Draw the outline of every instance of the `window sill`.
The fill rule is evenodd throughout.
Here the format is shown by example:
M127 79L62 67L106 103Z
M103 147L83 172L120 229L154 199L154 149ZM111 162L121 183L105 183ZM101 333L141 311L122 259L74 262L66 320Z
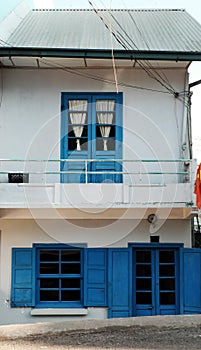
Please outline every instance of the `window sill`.
M42 308L40 309L32 309L30 314L32 315L30 316L58 316L71 316L69 315L76 316L83 316L88 314L88 310L84 308Z

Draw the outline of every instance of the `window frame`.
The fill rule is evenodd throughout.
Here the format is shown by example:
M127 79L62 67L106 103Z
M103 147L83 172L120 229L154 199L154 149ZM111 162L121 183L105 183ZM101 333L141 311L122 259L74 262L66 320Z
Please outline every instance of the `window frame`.
M78 308L83 307L84 303L84 250L84 246L79 244L74 246L63 244L34 244L35 256L35 299L36 297L35 304L35 308ZM75 250L80 252L80 274L60 274L62 273L56 274L40 274L40 251L46 251L60 251L62 250L75 251ZM44 302L46 301L40 301L40 278L56 278L60 279L65 278L80 279L80 301L50 301ZM60 285L58 289L59 291L59 295L62 289ZM59 264L61 264L61 260L59 260Z
M73 163L75 168L79 173L80 166L82 169L85 165L85 160L90 159L105 159L106 163L106 169L108 165L107 161L108 159L109 164L111 159L122 159L122 147L123 131L122 127L123 121L123 92L116 93L114 92L73 92L61 92L61 125L60 156L62 160L68 159L77 160ZM71 100L88 100L87 113L87 122L88 120L87 137L88 144L86 150L69 150L68 147L69 116L68 101ZM116 105L115 108L115 123L113 124L115 128L114 132L115 136L110 138L114 140L115 146L113 150L97 150L97 141L104 137L97 137L96 133L97 127L101 127L97 120L96 100L115 100ZM68 162L62 161L60 165L60 172L68 170ZM123 183L123 176L120 174L114 174L115 180L114 182L119 183ZM114 164L117 173L121 171L123 165L118 162ZM89 175L88 183L95 183L94 179L99 177L94 174L94 177ZM67 176L61 173L60 180L62 182L72 182L64 179L68 177ZM87 165L92 166L91 170L96 172L96 163ZM104 169L104 163L98 165L97 172L99 171L100 166ZM79 183L77 180L73 183ZM82 182L86 182L86 178L85 181L79 181Z

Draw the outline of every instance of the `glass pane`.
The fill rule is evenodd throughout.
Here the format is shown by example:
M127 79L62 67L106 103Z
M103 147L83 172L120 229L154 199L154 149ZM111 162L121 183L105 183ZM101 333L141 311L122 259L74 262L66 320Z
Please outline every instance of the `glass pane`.
M44 261L48 262L55 261L59 261L59 251L46 251L41 250L40 253L40 261Z
M174 263L174 251L163 251L163 250L159 252L159 262L162 263Z
M152 293L150 292L137 292L136 295L136 304L150 304L148 305L152 304Z
M80 274L80 264L78 263L73 264L69 263L62 263L61 268L61 273L64 274Z
M78 261L79 263L80 259L80 251L67 250L63 250L65 251L62 251L61 256L61 260L64 261Z
M105 136L107 138L111 137L115 137L115 128L116 130L115 126L101 126L101 127L97 125L96 128L96 137L100 138Z
M75 99L69 99L68 104L68 109L72 111L72 110L75 111L75 110L78 111L87 111L88 102L87 100Z
M136 281L136 289L139 290L151 290L152 288L151 283L151 279L147 279L137 278Z
M151 262L151 251L136 251L136 262L142 262L147 263Z
M77 146L77 140L79 140L80 147L82 151L87 151L88 149L88 139L86 138L77 138L73 137L75 138L68 138L68 150L73 151L73 150L78 151Z
M58 274L59 272L59 264L57 263L51 263L45 264L47 263L41 263L40 266L40 274Z
M59 279L50 278L46 278L44 279L40 279L40 288L59 288Z
M163 305L174 305L175 303L175 293L173 292L161 292L160 295L160 304Z
M80 288L80 279L76 278L72 279L73 278L65 278L67 279L62 279L61 282L61 288Z
M166 279L160 279L160 290L175 290L175 279L173 278L170 278Z
M71 125L70 125L68 129L68 137L75 137L76 133L75 134L76 129L74 129L75 127ZM86 138L88 135L88 127L89 126L85 125L82 127L82 131L81 136Z
M74 124L72 125L78 124L82 125L83 124L87 124L88 122L87 117L87 113L85 112L78 112L74 113L70 112L68 116L68 121L69 125Z
M174 276L175 274L175 266L173 265L160 265L159 268L159 275L162 276Z
M47 291L41 290L40 293L40 301L46 301L44 302L53 301L59 301L59 291L53 291L49 290Z
M99 124L115 124L116 122L116 115L115 113L105 112L97 112L96 117L96 123Z
M149 276L147 277L151 276L151 265L136 265L136 276Z
M99 151L114 151L115 149L115 140L111 138L107 138L109 139L97 139L96 144L96 150Z
M116 101L114 100L108 100L104 99L106 100L97 100L96 103L96 110L99 111L115 111L116 105Z
M71 291L61 291L61 301L80 301L80 290L73 290Z

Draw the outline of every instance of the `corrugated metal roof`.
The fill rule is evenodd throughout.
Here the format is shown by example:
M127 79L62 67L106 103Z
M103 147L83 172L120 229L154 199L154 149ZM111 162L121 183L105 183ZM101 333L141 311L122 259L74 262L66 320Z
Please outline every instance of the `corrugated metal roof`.
M99 10L99 14L110 28L111 24L113 31L117 34L115 39L113 35L113 45L114 49L123 49L122 45L118 42L117 38L124 43L125 47L130 50L160 51L181 52L201 52L201 25L194 19L183 9L179 10L162 9L156 10L124 10L112 10L110 15L110 10ZM28 13L8 39L7 42L14 47L51 48L82 49L111 49L111 40L110 33L98 15L92 10L33 10Z

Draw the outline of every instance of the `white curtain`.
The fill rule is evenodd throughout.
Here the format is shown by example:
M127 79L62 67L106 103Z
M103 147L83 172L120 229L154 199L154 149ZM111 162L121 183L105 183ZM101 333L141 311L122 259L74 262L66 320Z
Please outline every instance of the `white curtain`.
M101 135L104 139L103 140L103 150L106 151L107 151L107 141L109 141L105 138L108 138L110 133L111 127L111 126L107 125L109 126L101 125L102 124L112 124L113 120L114 113L111 113L111 111L115 111L115 100L100 100L96 102L96 106L98 123L100 124L100 129ZM101 111L104 111L104 113L99 112Z
M85 124L86 120L87 113L87 101L83 100L69 100L69 109L70 111L74 110L78 112L70 112L70 119L71 123L73 126L73 130L76 137L77 137L76 141L77 147L77 151L79 151L81 150L80 139L79 139L82 135L84 127L82 124ZM79 125L74 125L72 124L81 124Z

